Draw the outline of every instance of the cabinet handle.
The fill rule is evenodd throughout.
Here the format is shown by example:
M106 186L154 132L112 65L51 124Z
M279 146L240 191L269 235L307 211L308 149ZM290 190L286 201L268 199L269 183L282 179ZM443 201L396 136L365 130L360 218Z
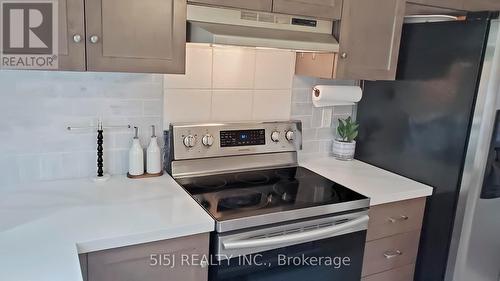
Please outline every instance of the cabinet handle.
M346 52L342 52L340 56L341 59L346 59L348 56Z
M76 43L80 43L81 41L81 35L79 34L75 34L73 37L73 41Z
M402 255L403 253L401 251L397 250L393 251L394 250L389 250L384 253L384 257L387 259L391 259Z
M395 217L390 217L388 218L389 222L394 223L401 221L405 221L409 219L409 217L404 215L401 215L401 216L394 218Z
M99 37L96 35L92 35L90 38L90 42L94 44L95 44L99 41Z

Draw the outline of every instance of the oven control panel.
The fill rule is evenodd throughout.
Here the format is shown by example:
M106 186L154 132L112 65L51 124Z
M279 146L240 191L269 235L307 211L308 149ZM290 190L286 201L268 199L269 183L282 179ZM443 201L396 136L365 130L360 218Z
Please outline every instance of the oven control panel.
M208 124L171 124L169 133L174 154L173 155L175 160L241 155L280 152L291 152L301 149L302 126L300 121L283 121L279 122L271 122Z
M265 145L266 143L265 133L265 129L255 129L253 130L238 130L220 131L220 143L221 147L249 146L256 145Z

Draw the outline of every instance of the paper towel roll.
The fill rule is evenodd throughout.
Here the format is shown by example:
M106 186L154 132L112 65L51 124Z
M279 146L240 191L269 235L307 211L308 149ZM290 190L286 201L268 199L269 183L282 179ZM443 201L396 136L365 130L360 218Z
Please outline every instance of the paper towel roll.
M362 89L358 86L342 86L332 85L334 86L326 85L318 85L313 88L312 97L312 102L315 107L321 107L341 105L353 105L361 100L362 96Z

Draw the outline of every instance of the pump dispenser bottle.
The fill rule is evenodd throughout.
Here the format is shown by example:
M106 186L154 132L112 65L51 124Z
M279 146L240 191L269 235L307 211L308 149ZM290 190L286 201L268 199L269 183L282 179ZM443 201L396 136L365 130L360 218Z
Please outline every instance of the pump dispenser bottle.
M134 176L136 176L143 175L145 170L144 167L144 154L138 135L138 128L134 126L135 134L135 135L132 142L132 145L129 151L129 175Z
M150 174L158 174L162 172L161 157L161 152L155 132L155 127L153 124L152 129L152 134L151 138L150 143L147 149L147 173Z

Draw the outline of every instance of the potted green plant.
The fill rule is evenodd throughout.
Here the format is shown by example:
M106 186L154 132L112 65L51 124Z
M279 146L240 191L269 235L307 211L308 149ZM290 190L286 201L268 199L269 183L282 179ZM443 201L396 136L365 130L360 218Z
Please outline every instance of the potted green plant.
M337 130L338 138L334 139L332 151L335 158L341 160L352 160L354 157L356 142L355 140L358 135L359 124L353 121L351 117L344 119L339 119L339 124Z

